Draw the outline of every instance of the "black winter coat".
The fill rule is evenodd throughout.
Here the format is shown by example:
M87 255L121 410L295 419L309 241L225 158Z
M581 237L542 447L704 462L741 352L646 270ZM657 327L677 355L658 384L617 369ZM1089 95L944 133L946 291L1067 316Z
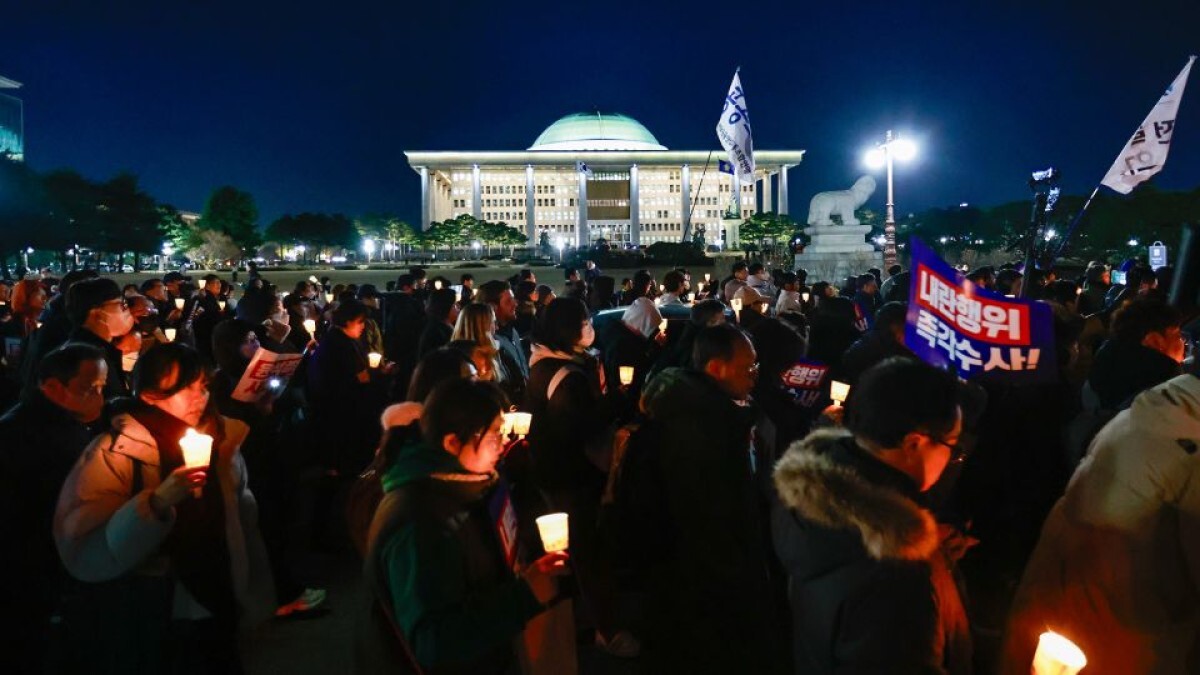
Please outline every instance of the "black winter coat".
M919 506L920 495L910 478L867 454L846 432L822 430L790 449L774 470L779 502L772 515L773 538L779 557L790 577L789 600L792 607L794 672L817 675L837 673L956 674L970 672L971 656L969 627L957 587L941 549L937 526L931 513Z
M549 358L538 359L532 368L524 408L532 414L532 423L528 439L533 462L535 482L541 490L552 492L560 490L598 492L604 481L604 473L588 460L587 449L601 442L613 419L605 403L599 379L599 365L594 358L581 355L575 359ZM551 398L547 397L549 387L556 374L564 367L569 368Z
M653 617L646 645L650 672L727 673L761 673L786 672L786 653L770 576L770 550L766 512L754 477L750 448L755 409L737 405L705 374L690 370L668 369L656 376L646 387L642 401L649 417L659 423L663 435L659 448L665 507L675 530L670 535L674 550L664 552L665 561L649 591Z
M0 666L35 648L33 640L42 640L49 629L49 622L67 577L52 537L53 516L63 482L92 437L87 428L69 413L44 397L39 389L26 391L22 401L0 418L0 513L5 514L0 520L0 577L3 581L0 597L0 611L14 620L1 643L7 646L0 655ZM20 668L0 668L3 672L25 672Z

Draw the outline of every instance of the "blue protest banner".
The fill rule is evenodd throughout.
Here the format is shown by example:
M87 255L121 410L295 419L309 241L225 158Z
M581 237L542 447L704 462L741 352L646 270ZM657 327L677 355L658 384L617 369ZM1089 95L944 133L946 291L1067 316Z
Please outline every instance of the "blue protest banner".
M915 238L910 241L912 268L909 305L905 330L905 344L921 358L932 365L954 369L963 379L990 379L1018 383L1032 383L1052 380L1057 374L1052 309L1045 303L1007 297L975 285Z

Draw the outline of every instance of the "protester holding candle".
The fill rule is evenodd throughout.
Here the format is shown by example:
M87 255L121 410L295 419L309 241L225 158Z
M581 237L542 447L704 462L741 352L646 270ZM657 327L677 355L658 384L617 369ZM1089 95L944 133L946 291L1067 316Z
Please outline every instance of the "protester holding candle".
M605 395L606 389L603 370L591 348L596 335L585 303L569 297L553 300L535 330L530 382L524 408L534 416L528 441L533 461L534 480L555 511L569 512L571 521L577 525L572 544L580 591L595 623L597 645L615 655L635 656L640 648L632 635L617 625L611 563L596 534L600 499L611 454L612 432L616 414Z
M617 399L616 404L620 415L625 419L632 418L636 411L646 377L661 352L667 336L660 329L663 318L659 310L649 298L638 298L624 312L621 321L610 324L603 341L605 345L604 362L606 381L614 384L621 383L623 387L610 387L609 394ZM632 367L633 375L631 382L626 385L621 378L621 367Z
M934 516L922 506L922 494L932 488L950 463L961 459L958 446L962 425L958 383L953 375L913 360L892 358L867 372L860 380L845 412L845 430L819 430L791 448L775 468L774 478L780 502L772 517L775 548L790 577L789 598L792 609L792 639L795 673L871 672L964 674L971 672L971 644L967 619Z
M257 506L246 484L245 464L237 450L248 430L243 423L219 416L209 402L207 366L196 350L181 344L156 345L139 360L133 379L134 397L112 421L112 431L96 437L69 475L61 491L54 523L55 544L69 573L84 584L64 615L91 673L170 673L170 663L187 659L199 672L226 673L241 670L236 640L237 630L251 627L273 609L267 560L257 530ZM214 438L211 460L206 467L185 467L180 441L191 428Z
M426 401L420 421L421 439L415 443L403 435L391 437L383 452L395 458L382 478L385 494L372 524L366 566L367 579L383 612L372 612L371 620L377 624L391 622L406 641L407 650L381 649L368 640L388 630L359 635L358 663L390 660L397 672L405 672L397 654L407 651L425 672L503 673L516 666L513 640L529 622L559 595L555 578L566 573L564 552L524 557L509 548L518 542L489 511L497 478L495 469L504 447L499 435L504 396L492 385L455 379L436 388ZM515 575L510 560L516 558L520 573Z

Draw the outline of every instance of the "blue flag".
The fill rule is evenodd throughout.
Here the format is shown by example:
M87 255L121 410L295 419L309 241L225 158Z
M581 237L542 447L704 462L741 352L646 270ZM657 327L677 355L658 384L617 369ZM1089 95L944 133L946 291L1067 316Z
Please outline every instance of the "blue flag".
M718 160L718 172L733 175L735 173L733 164L728 161L724 160Z

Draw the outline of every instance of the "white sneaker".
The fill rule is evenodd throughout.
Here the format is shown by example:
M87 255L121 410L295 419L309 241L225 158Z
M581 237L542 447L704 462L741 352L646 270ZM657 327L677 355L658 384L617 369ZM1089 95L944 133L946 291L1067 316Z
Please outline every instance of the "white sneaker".
M620 658L637 658L640 654L640 642L628 631L623 629L616 632L611 638L606 640L598 630L595 635L595 645L602 651L612 656Z
M313 611L322 605L326 599L328 592L324 589L318 589L306 588L299 597L288 603L279 607L275 613L275 617L285 617L297 614L301 614Z

